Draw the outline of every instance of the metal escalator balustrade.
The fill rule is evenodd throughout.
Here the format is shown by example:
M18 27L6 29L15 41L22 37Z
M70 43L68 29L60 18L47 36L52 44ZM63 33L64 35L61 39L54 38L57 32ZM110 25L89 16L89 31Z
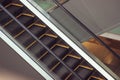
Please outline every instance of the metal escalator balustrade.
M88 28L87 27L86 25L85 25L73 15L71 14L73 13L71 13L62 5L56 0L53 0L53 3L54 1L57 5L58 6L69 16L74 20L80 25L81 25L82 28L92 36L99 42L101 43L99 44L101 44L107 48L111 53L112 51L113 56L114 54L119 60L120 56L120 55L114 51L104 42L95 34Z
M67 8L65 7L65 5L61 5L57 0L53 0L59 6L60 9L58 11L61 9L66 14L71 18L76 21L86 31L86 33L89 33L92 37L95 38L96 41L98 41L99 44L101 44L103 47L105 47L105 49L109 51L109 54L108 55L111 55L113 56L119 60L120 58L119 52L116 51L103 41L101 38L99 38L100 37L93 33L95 33L90 30L90 28L87 28L87 26L85 26L85 24L82 23L82 21L78 20L76 17L74 17L74 15L70 13L70 11L69 10L67 10ZM99 58L104 64L110 68L116 75L120 75L114 71L115 69L117 70L115 67L113 67L113 64L111 68L110 66L106 65L100 58L99 56L96 57ZM100 53L96 52L97 55L103 55L104 56L104 53L103 52L105 51L103 50L103 52L102 51L100 51L100 49L98 51L100 51ZM54 16L55 16L55 19L59 22L59 20L60 18L57 19L57 17L55 15L57 15L57 14L54 14L54 16L53 16L54 19ZM109 58L114 60L114 63L117 62L117 60L115 61L115 59L114 58ZM94 50L96 50L96 48L93 48L94 49L93 51L90 51L90 52L94 52ZM119 63L116 63L116 66L119 65ZM62 24L60 21L61 24ZM72 32L71 32L72 35ZM57 10L56 11L57 12ZM65 24L63 23L63 24ZM92 46L91 47L92 48ZM72 8L71 8L72 9ZM55 12L55 11L54 11ZM61 18L62 19L62 18ZM66 28L66 27L65 27ZM78 32L79 33L79 32ZM106 58L106 57L105 57ZM115 65L114 65L115 66ZM118 71L119 71L119 70Z
M14 0L10 0L6 1L7 0L2 0L0 3L0 9L1 7L0 16L2 17L0 20L0 24L4 30L5 30L20 44L28 51L29 51L29 54L35 58L37 62L41 64L41 62L45 64L47 67L50 73L54 73L56 75L61 79L59 80L106 80L100 73L83 58L75 51L69 46L45 24L40 20L24 6L19 1L14 2ZM7 5L11 5L9 4L17 4L12 6L12 8L9 8L10 6Z
M44 10L49 12L58 7L56 5L52 0L35 0L35 2L39 4ZM70 0L57 0L62 4L63 4L67 2L68 1Z

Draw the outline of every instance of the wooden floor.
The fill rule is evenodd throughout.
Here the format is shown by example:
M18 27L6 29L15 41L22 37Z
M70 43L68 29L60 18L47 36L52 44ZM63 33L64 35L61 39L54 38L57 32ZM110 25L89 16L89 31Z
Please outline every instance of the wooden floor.
M84 47L98 58L105 64L115 73L120 77L120 66L119 68L120 64L120 59L119 59L116 57L103 46L98 42L94 39L90 39L89 41L85 42L82 43ZM116 53L120 54L120 41L111 40L111 39L102 38L100 37L105 43L113 49Z

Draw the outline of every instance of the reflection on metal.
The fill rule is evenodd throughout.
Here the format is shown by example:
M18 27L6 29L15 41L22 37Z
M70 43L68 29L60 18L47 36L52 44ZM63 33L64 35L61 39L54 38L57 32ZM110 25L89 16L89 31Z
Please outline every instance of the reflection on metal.
M38 16L38 18L40 18L45 24L49 25L49 27L57 34L59 35L65 42L68 43L74 50L77 51L83 58L86 59L93 67L96 68L103 76L105 76L105 78L107 78L107 80L116 80L107 72L103 69L103 67L102 67L89 56L82 49L80 49L79 45L74 43L70 38L65 35L63 32L60 31L53 23L52 23L47 19L49 17L49 18L52 18L45 11L43 11L43 9L41 9L41 7L40 7L33 0L20 0L25 6L28 7L28 9L30 9L35 15ZM43 11L43 13L40 12ZM44 15L46 15L45 17ZM34 4L34 6L33 5ZM40 10L42 10L40 11ZM44 15L43 14L44 13ZM46 17L48 17L46 18ZM94 65L93 65L94 64ZM118 78L117 78L118 79Z
M120 41L120 35L119 34L109 33L105 33L101 35L99 36L101 36L112 39Z
M51 78L52 77L48 75L41 67L37 65L38 64L34 62L26 53L22 50L10 39L1 31L0 32L0 38L2 39L14 50L27 62L39 73L47 80L53 80L55 79Z
M57 5L51 0L36 0L33 2L36 2L41 8L42 6L42 10L43 9L48 12L49 12L55 9L56 7L57 9ZM57 0L62 4L63 4L69 0Z
M113 55L110 55L106 56L105 60L104 60L106 64L111 64L113 60Z

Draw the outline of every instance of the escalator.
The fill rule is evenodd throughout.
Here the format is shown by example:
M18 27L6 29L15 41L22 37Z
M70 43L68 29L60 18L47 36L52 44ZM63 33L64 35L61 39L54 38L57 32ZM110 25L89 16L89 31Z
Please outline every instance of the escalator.
M60 78L60 80L106 80L103 75L102 75L91 65L82 57L75 51L65 42L56 34L44 23L39 19L18 0L0 0L1 7L0 10L0 23L1 27L9 33L14 39L15 40L27 51L28 51L30 56L35 59L35 61L39 63L40 64L44 64L49 73L54 74ZM11 13L12 15L12 16L10 15ZM54 75L53 76L54 78Z

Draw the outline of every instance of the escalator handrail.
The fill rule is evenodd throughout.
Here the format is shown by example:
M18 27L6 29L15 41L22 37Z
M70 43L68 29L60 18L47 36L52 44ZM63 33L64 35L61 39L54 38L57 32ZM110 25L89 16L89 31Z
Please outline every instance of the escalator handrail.
M69 69L68 65L65 64L59 57L55 55L53 51L48 48L44 43L43 44L41 40L40 40L30 31L17 19L5 8L0 4L0 8L4 10L2 11L5 11L12 19L13 17L14 22L15 21L26 31L37 41L38 41L38 43L42 45L47 51L48 49L48 53L49 52L62 64L74 75L80 80L81 80L83 79L70 68Z
M103 41L94 33L88 28L87 27L86 25L85 25L72 14L62 5L56 0L53 0L54 3L58 6L69 16L74 20L76 21L74 22L76 22L86 31L91 35L97 40L101 43L99 44L101 44L105 47L115 56L119 59L120 59L120 55L114 51Z

